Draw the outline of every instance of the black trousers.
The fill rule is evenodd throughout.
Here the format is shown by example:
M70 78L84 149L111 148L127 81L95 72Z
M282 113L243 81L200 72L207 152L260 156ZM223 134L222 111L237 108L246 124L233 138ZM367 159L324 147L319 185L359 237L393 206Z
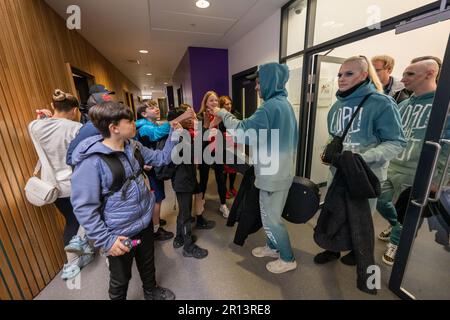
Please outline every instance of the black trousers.
M54 203L57 208L63 215L66 221L63 236L64 242L64 246L67 246L72 238L78 233L79 227L79 223L74 214L73 209L70 198L58 198Z
M209 177L209 172L211 165L215 172L215 176L219 195L221 204L226 204L226 188L225 181L224 168L223 164L216 164L210 165L202 163L200 166L200 186L201 192L205 195L208 183Z
M234 185L236 178L237 174L235 173L227 173L229 174L225 174L225 186L226 184L227 179L229 176L229 190L234 189Z
M179 211L177 219L177 236L182 236L184 241L184 248L186 251L190 251L193 245L192 238L191 214L192 204L192 193L185 193L177 192L176 194L178 202L179 207Z
M129 281L132 276L132 268L133 260L135 257L137 266L143 285L144 297L152 296L152 290L156 285L155 272L154 253L153 225L151 222L148 227L132 238L133 240L137 239L141 239L141 244L134 248L128 253L122 256L116 257L108 256L110 275L109 295L111 300L126 300Z

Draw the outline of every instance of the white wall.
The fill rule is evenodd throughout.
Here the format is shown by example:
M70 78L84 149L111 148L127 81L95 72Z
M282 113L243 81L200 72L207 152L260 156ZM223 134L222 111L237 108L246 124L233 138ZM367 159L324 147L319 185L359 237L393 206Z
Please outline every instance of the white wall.
M232 87L231 78L234 74L259 65L270 62L279 62L279 40L280 36L281 8L279 10L254 29L241 38L241 39L229 47L229 63L230 85L230 91Z

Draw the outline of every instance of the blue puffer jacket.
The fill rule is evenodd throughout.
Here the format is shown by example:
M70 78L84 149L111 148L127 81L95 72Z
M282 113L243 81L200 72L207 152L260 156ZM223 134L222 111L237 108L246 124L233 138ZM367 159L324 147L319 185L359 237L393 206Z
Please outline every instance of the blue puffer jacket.
M134 151L136 147L140 148L145 163L154 166L161 166L169 164L171 160L171 151L177 142L173 142L170 136L163 150L152 150L142 146L139 142L133 141L125 142L125 152L115 152L102 143L102 136L94 136L82 141L75 149L72 156L72 161L75 167L72 177L72 190L71 199L75 215L80 223L85 228L88 238L94 241L95 247L102 248L104 252L108 252L112 247L118 236L132 237L148 227L150 223L155 202L155 196L147 189L142 174L127 187L123 186L127 190L120 190L107 198L101 213L102 198L109 192L113 178L111 171L107 165L98 154L109 154L116 153L123 164L127 178L139 172L140 168L139 163L134 156ZM126 197L122 201L122 192ZM176 137L174 133L174 139L178 141Z

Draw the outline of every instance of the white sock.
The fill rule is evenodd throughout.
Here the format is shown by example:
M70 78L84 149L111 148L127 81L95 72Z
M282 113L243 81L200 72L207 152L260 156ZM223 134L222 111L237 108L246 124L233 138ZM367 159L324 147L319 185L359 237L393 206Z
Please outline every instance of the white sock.
M159 224L155 225L154 226L154 232L155 234L158 230L160 226Z

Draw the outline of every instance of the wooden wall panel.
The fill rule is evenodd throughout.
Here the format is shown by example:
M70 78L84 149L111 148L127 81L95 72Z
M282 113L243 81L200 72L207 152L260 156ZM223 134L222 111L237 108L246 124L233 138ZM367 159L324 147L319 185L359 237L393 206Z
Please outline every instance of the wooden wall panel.
M73 81L67 71L67 63L94 76L97 83L103 84L110 89L116 91L118 100L124 100L124 91L132 93L136 99L140 94L140 90L121 73L78 33L67 29L64 20L60 17L42 0L0 0L0 7L0 299L32 299L58 274L65 262L62 237L64 226L64 219L53 205L40 208L34 207L26 201L23 190L27 180L32 174L37 157L27 131L27 124L34 119L36 109L45 107L49 108L52 93L55 87L70 92L73 87Z

